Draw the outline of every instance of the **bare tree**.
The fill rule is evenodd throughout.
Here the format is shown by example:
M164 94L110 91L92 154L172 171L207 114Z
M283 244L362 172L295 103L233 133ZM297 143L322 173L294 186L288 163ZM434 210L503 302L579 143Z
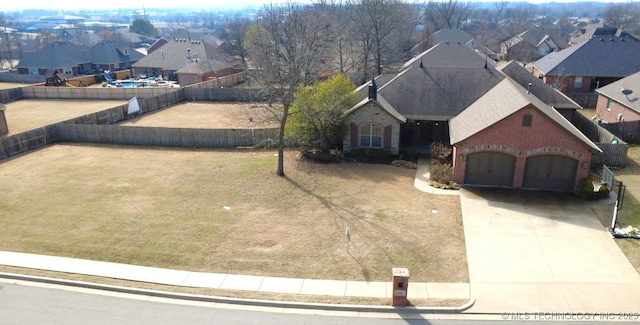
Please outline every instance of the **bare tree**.
M477 5L471 2L463 2L456 0L445 0L441 1L435 0L430 0L425 11L425 19L432 24L437 31L444 28L449 29L458 29L462 28L464 22L468 20L476 9Z
M374 76L382 73L385 58L392 59L399 52L406 52L410 50L409 42L418 20L416 12L406 2L399 0L347 0L347 6L349 13L348 18L351 23L351 30L354 39L360 48L359 52L361 56L362 74L361 82L369 78L369 70L370 58L374 63Z
M244 18L237 16L232 19L227 23L223 25L221 35L221 39L227 42L232 47L234 54L240 56L243 66L246 70L247 66L246 61L247 55L247 51L245 47L245 37L248 31L252 24L248 18Z
M278 99L282 106L282 110L277 114L280 124L280 129L278 141L278 160L277 175L284 176L285 127L296 88L299 84L308 84L314 81L314 70L324 57L326 48L327 24L313 7L303 6L291 3L287 3L280 6L266 5L261 12L261 19L248 32L246 38L247 50L256 67L256 73L255 77L263 83L273 97Z
M604 12L603 17L604 20L608 26L614 27L620 30L624 30L631 26L637 25L640 19L640 4L632 2L626 2L628 3L611 4L608 9Z

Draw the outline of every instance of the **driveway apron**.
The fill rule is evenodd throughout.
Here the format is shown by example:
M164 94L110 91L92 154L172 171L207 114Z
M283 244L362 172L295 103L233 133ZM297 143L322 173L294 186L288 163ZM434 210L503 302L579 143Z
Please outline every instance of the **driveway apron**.
M472 296L476 297L476 304L467 311L472 313L537 312L566 313L590 313L639 312L640 292L640 277L589 207L592 202L582 200L569 195L557 193L480 188L464 188L460 193Z

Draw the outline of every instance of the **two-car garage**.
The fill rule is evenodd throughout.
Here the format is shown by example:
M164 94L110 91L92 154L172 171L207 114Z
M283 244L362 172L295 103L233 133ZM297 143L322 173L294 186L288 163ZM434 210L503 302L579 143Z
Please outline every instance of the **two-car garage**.
M516 156L500 152L490 152L486 151L467 154L464 185L499 187L519 187L527 189L540 189L556 191L574 191L578 165L578 161L570 157L557 155L542 155L527 157L520 187L517 182Z

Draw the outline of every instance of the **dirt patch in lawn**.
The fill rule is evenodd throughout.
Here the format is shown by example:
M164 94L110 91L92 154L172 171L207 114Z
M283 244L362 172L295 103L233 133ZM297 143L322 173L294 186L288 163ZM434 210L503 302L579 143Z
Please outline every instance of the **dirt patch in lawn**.
M468 282L468 276L459 200L455 197L430 195L413 188L415 171L386 165L347 163L322 165L299 160L295 151L285 153L285 178L275 176L276 158L274 151L240 151L163 149L117 146L54 145L0 162L0 250L15 251L197 271L286 277L375 281L389 281L392 267L408 267L414 282ZM347 247L345 232L348 226L351 237Z
M125 122L119 125L126 126L135 126L189 128L222 128L226 129L235 128L267 128L278 127L279 123L275 117L269 110L267 104L261 103L211 103L186 102L152 113L143 115L139 117Z
M122 105L127 103L127 101L91 100L49 100L30 99L26 100L21 100L5 104L6 108L5 115L9 130L9 135L12 135L35 129L67 120L80 116Z

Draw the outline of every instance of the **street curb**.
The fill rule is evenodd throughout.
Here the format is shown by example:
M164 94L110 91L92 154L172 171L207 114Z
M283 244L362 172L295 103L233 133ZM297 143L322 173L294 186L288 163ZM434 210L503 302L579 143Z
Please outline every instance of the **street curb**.
M469 308L475 303L475 298L470 297L468 301L459 306L451 307L396 307L390 306L346 305L300 302L295 302L233 298L227 297L187 294L110 285L53 278L25 275L10 273L0 272L0 278L15 280L43 283L76 287L131 294L182 300L239 305L263 307L336 311L366 312L375 313L414 314L430 313L431 314L460 313Z

